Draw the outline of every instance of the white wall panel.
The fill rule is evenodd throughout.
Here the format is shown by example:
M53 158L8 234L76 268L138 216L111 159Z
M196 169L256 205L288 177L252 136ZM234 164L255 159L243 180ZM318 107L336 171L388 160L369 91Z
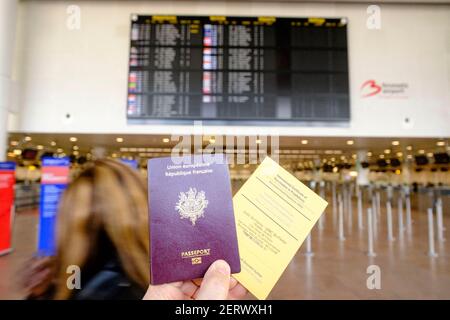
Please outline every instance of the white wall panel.
M20 113L10 130L29 132L134 133L186 133L192 130L191 126L159 125L127 125L125 110L126 102L130 13L150 14L251 15L349 17L348 37L352 119L348 126L302 126L296 125L256 127L210 126L204 127L205 133L272 133L283 135L318 136L337 136L450 137L450 68L449 64L450 22L450 6L440 5L381 5L381 30L370 30L366 27L367 5L353 4L225 2L213 1L206 2L138 1L42 1L22 1L20 5L14 72L14 77L17 82L17 101ZM381 83L407 83L406 97L393 98L376 96L368 98L361 98L360 85L369 78ZM73 32L66 27L67 9L68 4L78 4L81 9L81 29ZM70 120L64 117L70 113ZM405 118L411 121L405 125Z

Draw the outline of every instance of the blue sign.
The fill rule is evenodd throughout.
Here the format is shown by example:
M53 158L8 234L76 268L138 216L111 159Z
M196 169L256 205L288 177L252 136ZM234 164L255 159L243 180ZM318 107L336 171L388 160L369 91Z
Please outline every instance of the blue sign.
M67 157L61 158L45 157L41 159L42 161L42 166L61 167L68 167L70 164L70 159Z
M56 250L56 242L55 235L56 219L60 198L67 186L70 161L68 158L42 158L42 165L41 189L40 200L40 214L39 223L38 246L38 254L41 256L51 256L55 254Z
M137 160L131 160L122 158L121 161L123 163L129 166L134 169L137 169L138 168L138 164Z
M0 170L8 171L15 170L16 163L11 161L7 161L9 162L0 162Z

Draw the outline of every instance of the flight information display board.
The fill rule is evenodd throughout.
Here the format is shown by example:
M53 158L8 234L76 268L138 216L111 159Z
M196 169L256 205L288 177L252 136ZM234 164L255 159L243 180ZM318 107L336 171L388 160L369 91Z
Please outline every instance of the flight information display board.
M195 16L152 16L132 15L131 22L127 106L127 116L129 120L161 119L255 121L348 121L350 117L347 45L347 19L254 17Z

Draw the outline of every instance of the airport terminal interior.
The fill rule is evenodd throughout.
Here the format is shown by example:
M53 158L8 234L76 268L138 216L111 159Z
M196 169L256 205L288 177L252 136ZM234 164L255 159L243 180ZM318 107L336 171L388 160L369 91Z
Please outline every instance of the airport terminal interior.
M317 1L287 0L196 1L96 0L91 1L23 0L0 0L0 233L0 299L24 299L28 294L22 284L30 259L37 255L43 230L42 216L54 214L57 219L59 195L49 194L44 159L67 160L67 185L94 160L106 158L129 165L144 179L148 179L148 159L194 153L223 153L227 155L232 194L236 194L267 155L329 203L270 293L267 299L450 299L450 0ZM55 213L42 208L45 201L53 201ZM245 299L256 299L249 292Z

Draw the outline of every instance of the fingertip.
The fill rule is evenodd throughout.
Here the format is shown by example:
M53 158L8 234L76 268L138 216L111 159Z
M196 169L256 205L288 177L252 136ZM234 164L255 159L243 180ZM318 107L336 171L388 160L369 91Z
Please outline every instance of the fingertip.
M231 270L229 264L224 260L217 260L210 266L219 272L223 274L228 276L231 274Z
M222 300L227 298L228 293L229 289L230 279L231 273L229 264L223 260L218 260L211 264L206 273L204 277L197 295L197 299L202 300Z

